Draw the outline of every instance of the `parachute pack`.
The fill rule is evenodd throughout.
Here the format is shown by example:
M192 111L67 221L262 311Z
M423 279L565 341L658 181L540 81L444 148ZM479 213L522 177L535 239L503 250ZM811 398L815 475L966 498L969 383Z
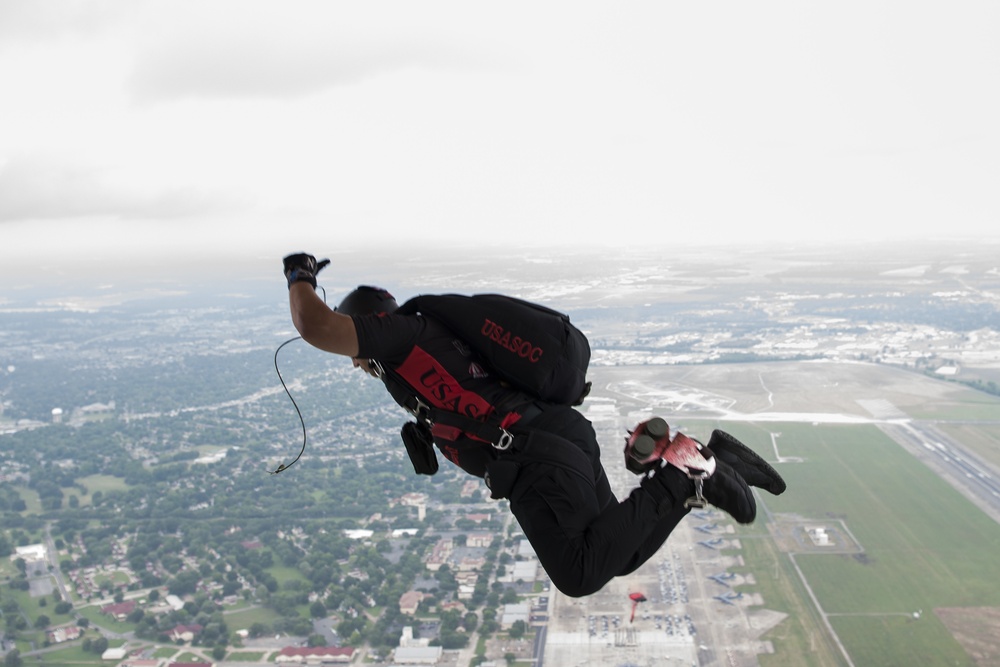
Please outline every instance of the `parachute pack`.
M404 303L397 312L401 314L423 314L436 319L472 348L501 379L526 392L548 402L566 405L580 405L589 392L591 384L585 380L591 352L587 337L571 323L567 315L534 303L499 294L481 294L470 296L446 294L418 296Z

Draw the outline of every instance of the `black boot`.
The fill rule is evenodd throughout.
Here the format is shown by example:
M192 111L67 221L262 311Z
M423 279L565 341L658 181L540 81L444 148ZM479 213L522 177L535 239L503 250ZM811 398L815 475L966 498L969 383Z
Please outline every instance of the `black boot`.
M748 524L754 521L756 514L756 506L753 494L746 482L732 467L716 456L716 465L714 473L702 481L702 492L705 500L714 506L728 513L739 523Z
M730 466L750 485L766 490L775 495L781 494L786 488L785 482L775 470L755 452L746 446L733 436L721 430L714 430L708 444L708 448L715 453L718 462L724 462Z

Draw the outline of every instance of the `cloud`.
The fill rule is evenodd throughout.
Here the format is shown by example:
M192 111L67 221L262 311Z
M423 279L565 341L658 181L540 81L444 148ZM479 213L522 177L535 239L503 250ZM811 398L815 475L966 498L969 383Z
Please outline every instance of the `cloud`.
M135 100L145 103L182 98L273 98L282 100L317 93L336 86L355 83L379 74L408 67L429 68L453 68L469 59L469 54L451 46L412 40L407 43L379 44L375 43L351 44L344 43L281 45L243 38L213 39L189 44L180 52L168 45L143 54L128 83L128 89Z
M6 39L21 40L32 40L42 37L58 37L68 33L94 33L102 31L122 18L130 14L135 7L130 3L111 2L104 0L62 0L58 2L38 2L34 0L4 0L0 5L0 35Z
M17 159L0 166L0 222L76 218L104 218L138 220L159 220L189 217L232 209L232 203L194 188L178 188L143 192L116 186L101 179L99 172L62 165L56 165L28 159Z
M405 4L384 4L385 13L358 10L341 3L268 4L214 3L183 13L183 21L167 21L150 32L152 38L140 44L133 72L127 83L128 91L140 104L174 99L271 98L285 101L405 68L462 69L487 65L490 59L482 40L473 41L459 28ZM158 20L152 14L146 20Z

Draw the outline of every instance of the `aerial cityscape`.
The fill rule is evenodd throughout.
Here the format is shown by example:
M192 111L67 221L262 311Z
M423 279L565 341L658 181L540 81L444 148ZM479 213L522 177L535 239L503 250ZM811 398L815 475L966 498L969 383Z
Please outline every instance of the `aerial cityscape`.
M157 278L117 286L80 276L69 282L9 282L0 292L0 649L5 666L106 664L123 666L307 664L436 665L749 665L994 664L1000 657L1000 567L993 556L1000 545L1000 268L995 247L937 242L897 248L813 247L655 252L498 255L487 272L472 258L437 264L405 255L372 266L364 257L336 256L320 283L331 302L358 283L379 282L402 300L418 294L504 292L566 311L591 340L593 391L580 409L595 426L613 488L620 498L638 483L621 461L626 430L654 414L699 440L718 428L733 433L773 464L790 484L782 497L758 496L758 520L744 527L712 507L691 512L653 560L591 596L571 599L553 588L504 502L491 500L484 483L443 461L436 476L415 476L398 437L407 415L349 362L296 342L274 351L293 336L283 279L272 264L232 271L227 279L195 284ZM276 364L296 404L283 391Z

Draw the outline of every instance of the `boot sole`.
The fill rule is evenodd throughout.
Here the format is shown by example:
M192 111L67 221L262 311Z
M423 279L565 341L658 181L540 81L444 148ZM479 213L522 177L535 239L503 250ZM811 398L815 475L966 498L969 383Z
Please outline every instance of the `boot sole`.
M769 478L769 484L760 487L775 495L779 495L786 490L786 483L776 470L755 452L731 435L721 430L714 430L711 436L708 447L717 457L720 453L733 457L740 462L756 469Z

